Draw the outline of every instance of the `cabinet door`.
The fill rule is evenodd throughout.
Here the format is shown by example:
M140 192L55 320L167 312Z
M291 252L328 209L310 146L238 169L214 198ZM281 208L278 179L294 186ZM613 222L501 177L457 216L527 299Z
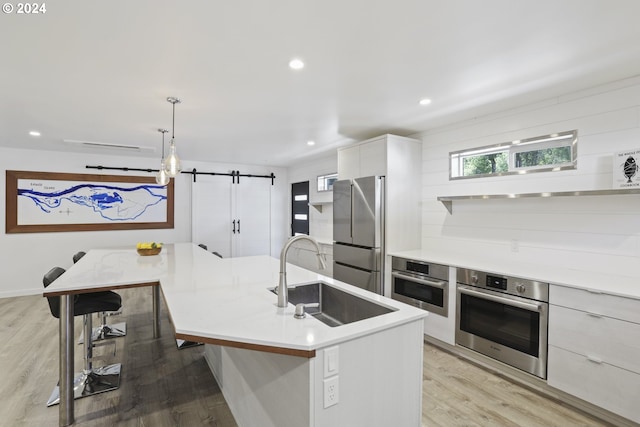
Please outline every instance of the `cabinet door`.
M360 175L360 146L338 150L338 179L341 180L356 178L363 175Z
M236 233L233 237L233 256L270 255L271 237L271 195L272 187L270 179L254 178L241 179L239 184L234 185L235 201L235 216L237 227Z
M547 381L549 385L585 400L636 422L640 422L640 411L638 411L638 396L640 396L640 375L599 361L594 361L581 355L550 345L548 357L548 377Z
M387 146L386 139L379 139L381 140L372 141L368 143L360 145L360 169L358 177L387 175Z
M599 360L618 367L640 374L640 324L628 322L599 315L558 306L549 305L549 345L553 345L587 357L593 360Z
M209 251L216 251L224 257L232 256L231 248L232 228L232 185L230 177L199 175L196 182L192 184L192 242L199 244L206 244Z

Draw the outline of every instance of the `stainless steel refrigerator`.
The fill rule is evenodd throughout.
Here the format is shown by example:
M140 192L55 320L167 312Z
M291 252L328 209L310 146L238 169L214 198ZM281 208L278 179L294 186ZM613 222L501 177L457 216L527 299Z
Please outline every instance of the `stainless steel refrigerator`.
M385 182L383 176L372 176L360 178L335 181L333 187L333 227L334 255L333 278L379 294L383 294L384 266L385 227L384 214L385 207L384 196Z

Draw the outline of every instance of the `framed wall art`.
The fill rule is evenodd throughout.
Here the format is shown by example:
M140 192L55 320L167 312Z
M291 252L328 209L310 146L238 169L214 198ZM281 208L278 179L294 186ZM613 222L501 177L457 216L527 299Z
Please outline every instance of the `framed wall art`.
M172 179L166 187L156 184L154 177L144 177L112 175L57 173L6 170L6 233L56 232L109 230L157 229L174 227L174 183Z

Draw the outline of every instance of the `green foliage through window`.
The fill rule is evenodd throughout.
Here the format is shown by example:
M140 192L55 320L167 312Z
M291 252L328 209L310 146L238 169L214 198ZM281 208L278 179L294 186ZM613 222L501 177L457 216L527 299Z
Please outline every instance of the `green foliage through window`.
M531 138L500 144L458 151L450 153L450 179L477 177L496 175L505 175L520 174L529 171L552 171L570 169L575 169L577 162L577 130Z
M504 172L508 171L508 152L496 153L465 157L463 160L464 176L488 174Z
M566 146L562 147L552 148L515 153L515 167L517 168L543 166L544 165L557 165L571 162L571 146Z

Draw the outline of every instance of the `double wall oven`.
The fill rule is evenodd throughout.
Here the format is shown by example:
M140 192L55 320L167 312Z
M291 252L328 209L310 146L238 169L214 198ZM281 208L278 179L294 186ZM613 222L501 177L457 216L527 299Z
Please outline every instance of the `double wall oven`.
M459 268L457 272L456 313L456 344L463 346L542 378L546 378L547 361L548 311L549 284L515 277L487 273L475 270Z
M449 266L397 257L392 257L392 298L415 306L436 314L446 317L448 316L448 306Z

